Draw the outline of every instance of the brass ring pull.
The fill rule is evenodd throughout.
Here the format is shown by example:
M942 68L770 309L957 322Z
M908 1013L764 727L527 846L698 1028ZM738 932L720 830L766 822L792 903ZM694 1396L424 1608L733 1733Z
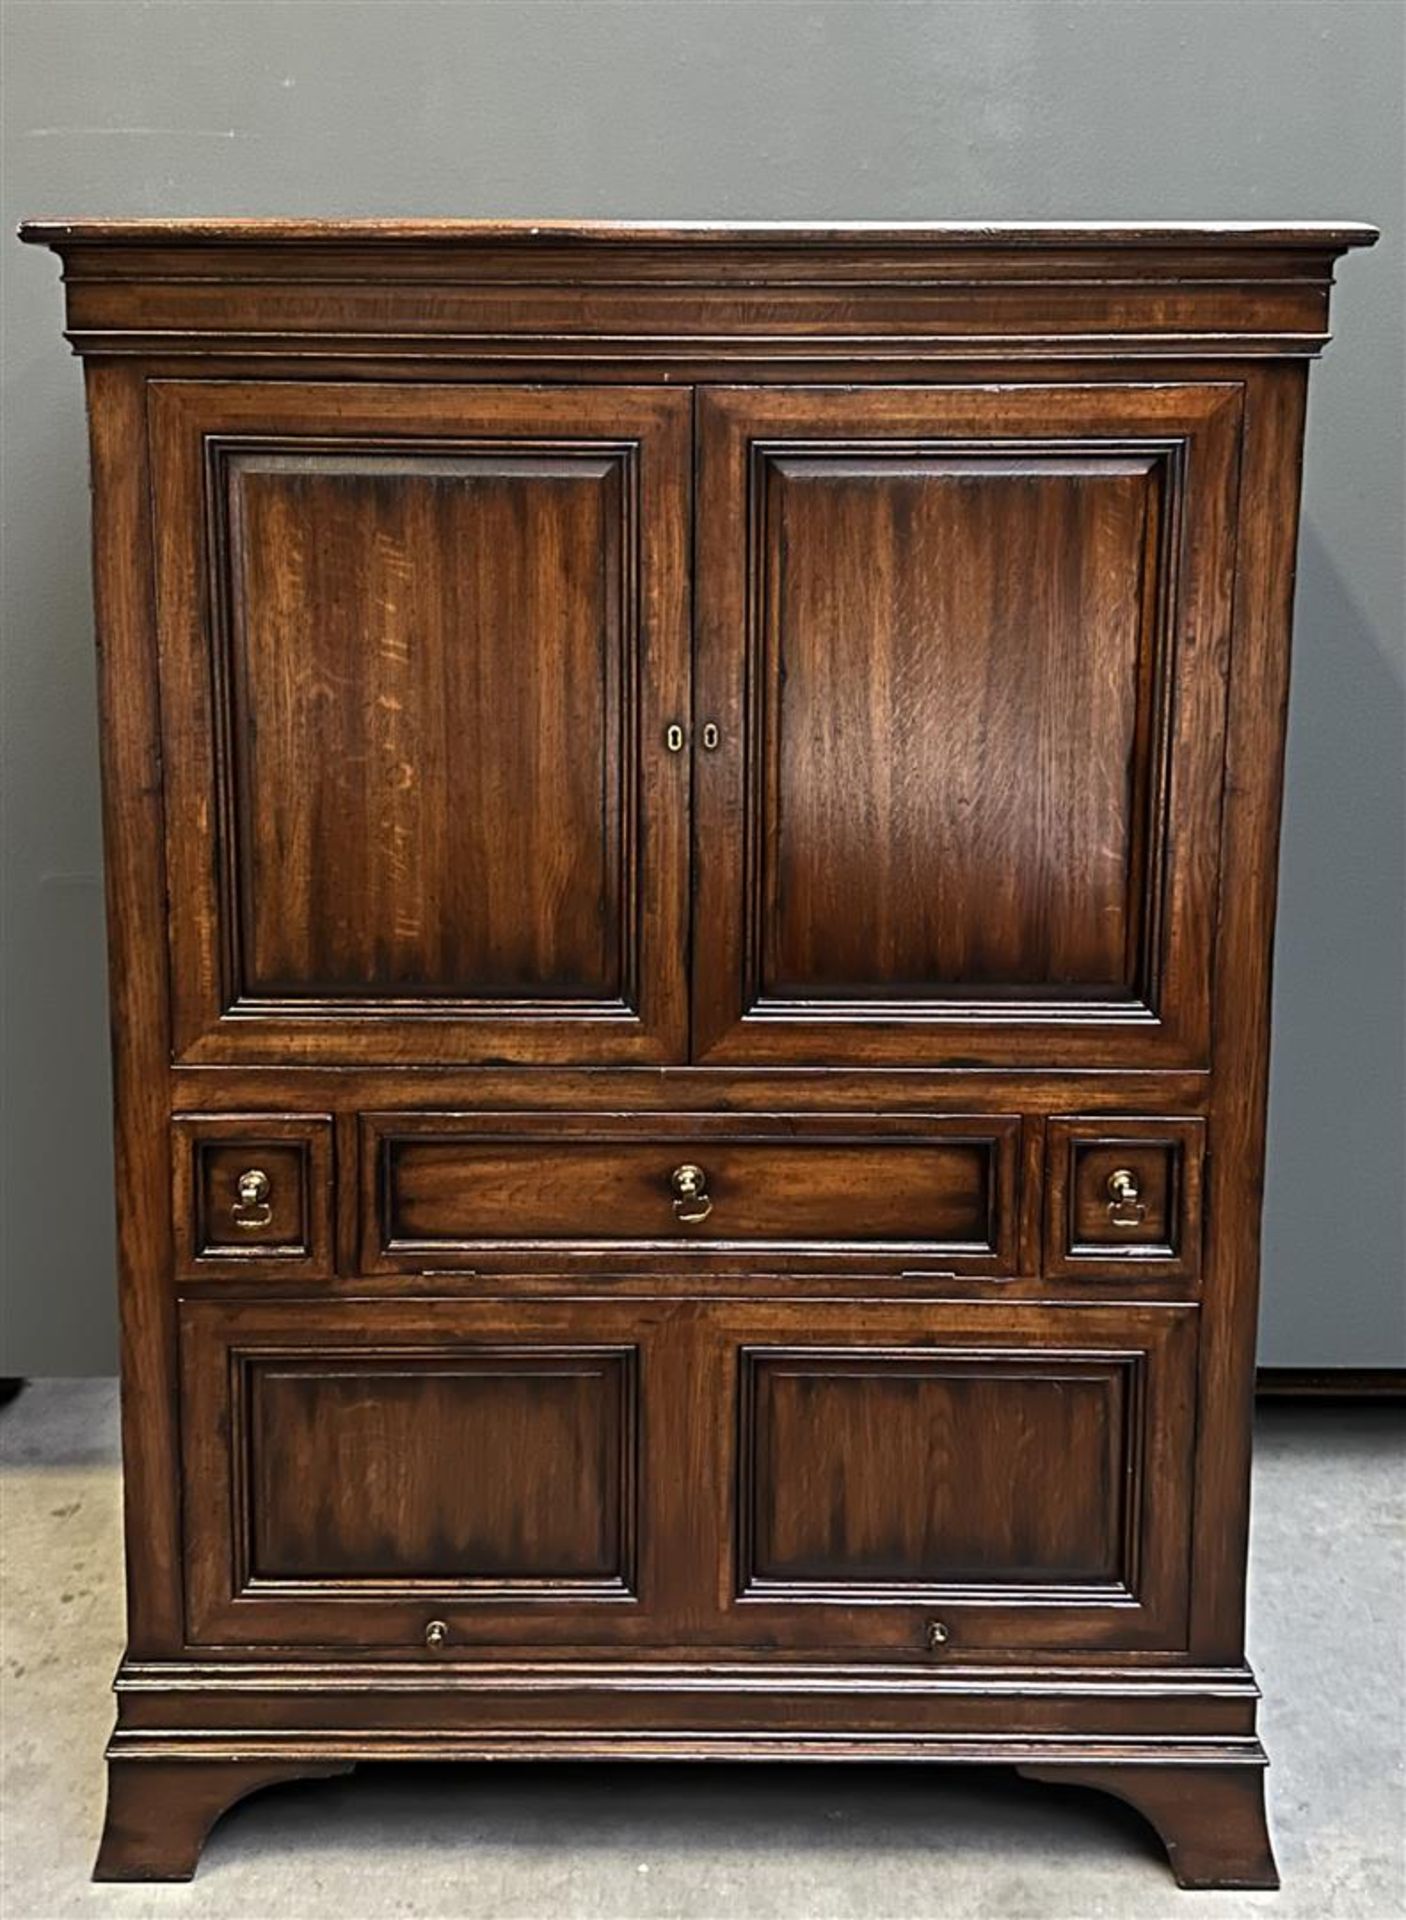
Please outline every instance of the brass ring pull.
M683 1224L699 1224L707 1219L712 1210L712 1201L706 1191L707 1177L703 1169L695 1164L687 1163L675 1169L671 1177L671 1184L674 1194L673 1207L676 1218Z
M1114 1169L1107 1179L1107 1190L1111 1197L1107 1210L1111 1225L1125 1229L1140 1227L1146 1219L1146 1207L1141 1201L1141 1189L1135 1174L1127 1168Z
M272 1219L272 1207L270 1201L272 1186L268 1175L262 1169L254 1168L239 1174L236 1184L237 1197L231 1209L232 1218L239 1227L246 1230L257 1230L268 1226Z
M424 1640L426 1647L432 1651L438 1651L448 1643L449 1631L446 1621L432 1618L427 1624L424 1631Z

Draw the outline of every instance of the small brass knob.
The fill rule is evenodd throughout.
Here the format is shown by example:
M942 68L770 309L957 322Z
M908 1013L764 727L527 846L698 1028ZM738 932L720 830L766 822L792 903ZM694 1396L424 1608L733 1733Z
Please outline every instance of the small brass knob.
M1117 1168L1108 1176L1107 1189L1110 1196L1108 1211L1111 1224L1122 1229L1140 1226L1146 1218L1146 1208L1141 1201L1141 1188L1135 1173L1127 1168Z
M707 1176L704 1170L695 1164L685 1163L675 1169L671 1177L671 1184L675 1197L672 1205L676 1217L682 1224L698 1224L705 1220L712 1211L712 1201L706 1190Z
M951 1635L948 1626L940 1620L931 1620L926 1626L926 1641L930 1650L939 1651L949 1643Z
M270 1202L272 1184L266 1172L258 1168L251 1168L240 1174L236 1182L236 1199L231 1209L232 1217L237 1225L246 1230L256 1230L268 1225L273 1217Z
M425 1645L432 1650L438 1650L446 1646L449 1636L449 1627L443 1620L435 1619L427 1623L424 1633Z

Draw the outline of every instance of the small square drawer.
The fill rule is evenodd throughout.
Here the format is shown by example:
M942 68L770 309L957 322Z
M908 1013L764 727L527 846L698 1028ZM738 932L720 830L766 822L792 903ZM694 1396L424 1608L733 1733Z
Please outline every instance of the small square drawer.
M222 1114L178 1117L174 1122L175 1238L178 1272L186 1278L230 1277L254 1272L270 1278L326 1278L332 1274L332 1122L327 1116Z
M1054 1118L1049 1122L1047 1140L1047 1222L1045 1270L1050 1277L1127 1277L1130 1270L1145 1270L1156 1279L1196 1279L1200 1269L1202 1163L1204 1155L1204 1121L1193 1118L1103 1118L1093 1119Z

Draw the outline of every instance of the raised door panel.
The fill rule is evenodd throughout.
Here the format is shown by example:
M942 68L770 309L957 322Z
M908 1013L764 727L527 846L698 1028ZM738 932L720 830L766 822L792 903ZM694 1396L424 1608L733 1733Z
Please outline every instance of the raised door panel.
M704 1060L1164 1064L1206 1061L1240 396L1238 387L1053 389L708 390L701 399L698 715L718 728L719 749L699 757L696 809L695 1054Z
M783 1305L730 1319L722 1335L736 1382L735 1546L721 1575L725 1629L739 1643L830 1650L869 1648L980 1657L1027 1651L1184 1649L1186 1641L1197 1311L1193 1307L1013 1308L930 1304L920 1309L876 1301L861 1307Z
M687 774L662 748L667 719L686 708L687 399L659 390L294 387L157 383L150 403L160 524L159 605L168 778L177 1056L193 1060L659 1060L685 1057L687 1016L680 951Z
M469 1643L650 1640L679 1604L665 1548L663 1496L680 1471L667 1414L672 1355L658 1340L657 1309L544 1302L510 1311L501 1303L365 1301L351 1317L342 1306L223 1302L209 1297L181 1306L182 1424L188 1635L192 1644L318 1644L448 1652Z

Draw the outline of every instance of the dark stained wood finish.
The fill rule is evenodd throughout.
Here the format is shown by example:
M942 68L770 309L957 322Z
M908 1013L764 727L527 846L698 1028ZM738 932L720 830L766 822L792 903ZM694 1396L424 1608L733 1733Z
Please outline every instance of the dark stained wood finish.
M1148 783L1137 746L1150 732L1158 554L1165 511L1163 465L1154 455L924 454L855 441L852 451L754 451L761 632L766 688L762 719L759 995L773 999L960 997L1113 997L1138 991Z
M536 453L529 443L492 452L231 453L214 507L227 513L229 665L241 999L433 998L612 1000L626 997L622 927L622 693L632 689L620 591L628 588L628 460L620 453Z
M528 1316L506 1305L366 1303L354 1317L343 1306L239 1305L208 1298L182 1308L184 1482L187 1505L187 1630L192 1644L257 1642L442 1649L426 1636L433 1619L445 1621L444 1647L461 1640L572 1639L600 1611L591 1639L641 1633L639 1614L659 1608L671 1582L659 1569L672 1451L667 1411L640 1377L657 1313L545 1303ZM650 1542L641 1561L641 1499L648 1497ZM651 1476L642 1494L642 1453Z
M1020 1771L1029 1778L1054 1784L1089 1787L1122 1800L1144 1816L1165 1846L1178 1885L1187 1889L1234 1889L1276 1891L1280 1884L1266 1824L1263 1765L1218 1766L1102 1765L1022 1765Z
M430 1620L445 1621L448 1645L707 1645L922 1654L934 1608L963 1656L1184 1648L1196 1310L1191 1308L1007 1308L925 1300L834 1302L634 1296L617 1301L563 1297L361 1301L353 1318L342 1304L247 1303L209 1296L181 1307L189 1640L195 1647L300 1644L423 1653Z
M363 1269L369 1273L459 1264L499 1252L696 1255L700 1248L755 1258L805 1258L818 1252L975 1272L1009 1273L1018 1261L1018 1125L1008 1117L769 1114L734 1120L686 1114L607 1120L598 1114L369 1115L363 1120ZM677 1168L696 1165L703 1176L706 1218L680 1201L671 1181Z
M1334 258L1371 228L77 221L25 228L64 257L69 339L88 358L116 1101L129 1617L101 1877L187 1876L219 1811L255 1787L372 1758L614 1756L969 1759L1122 1795L1156 1826L1185 1885L1273 1885L1242 1611L1276 849L1306 363L1324 345ZM668 1179L686 1161L705 1168L711 1213L679 1221ZM269 1217L232 1224L230 1184L263 1162ZM1139 1190L1115 1222L1107 1180L1123 1167Z
M742 1592L772 1587L886 1590L1011 1582L1043 1586L1127 1584L1123 1497L1130 1466L1127 1363L944 1354L909 1348L818 1354L800 1351L751 1354L743 1405L750 1427L751 1536Z
M315 1281L329 1277L335 1267L332 1213L332 1120L327 1116L259 1115L182 1116L173 1120L176 1268L184 1278L256 1277ZM242 1199L240 1181L248 1174L262 1175L268 1195L261 1203Z
M350 1771L351 1762L307 1760L235 1759L202 1760L128 1759L113 1757L109 1760L107 1816L93 1877L97 1881L188 1881L193 1877L206 1840L217 1819L239 1801L260 1789L306 1778L326 1777Z
M566 1350L539 1355L491 1348L466 1357L252 1361L245 1382L249 1461L249 1583L362 1584L378 1590L417 1581L495 1585L517 1592L561 1587L626 1591L631 1577L627 1533L636 1482L628 1444L636 1412L629 1351Z
M686 1055L682 952L687 762L658 751L667 723L687 710L685 546L689 398L657 389L542 391L155 382L150 403L157 513L174 536L159 546L158 585L170 815L168 830L176 1055L189 1060L676 1059Z
M728 1315L726 1339L739 1338L738 1560L729 1605L734 1635L776 1645L921 1647L936 1617L944 1632L939 1652L954 1658L1088 1647L1181 1649L1185 1644L1189 1469L1194 1401L1195 1310L937 1307L876 1303L845 1307L796 1306Z
M1131 1273L1155 1274L1167 1282L1195 1281L1201 1269L1203 1167L1205 1124L1200 1118L1126 1117L1106 1120L1051 1118L1047 1123L1045 1272L1061 1279L1097 1278L1123 1280ZM1121 1176L1131 1176L1133 1198L1119 1199L1128 1186Z
M720 750L701 756L695 798L694 1055L707 1062L1206 1064L1215 876L1195 855L1218 835L1241 389L1209 383L1193 388L706 389L699 401L698 712L720 728Z

